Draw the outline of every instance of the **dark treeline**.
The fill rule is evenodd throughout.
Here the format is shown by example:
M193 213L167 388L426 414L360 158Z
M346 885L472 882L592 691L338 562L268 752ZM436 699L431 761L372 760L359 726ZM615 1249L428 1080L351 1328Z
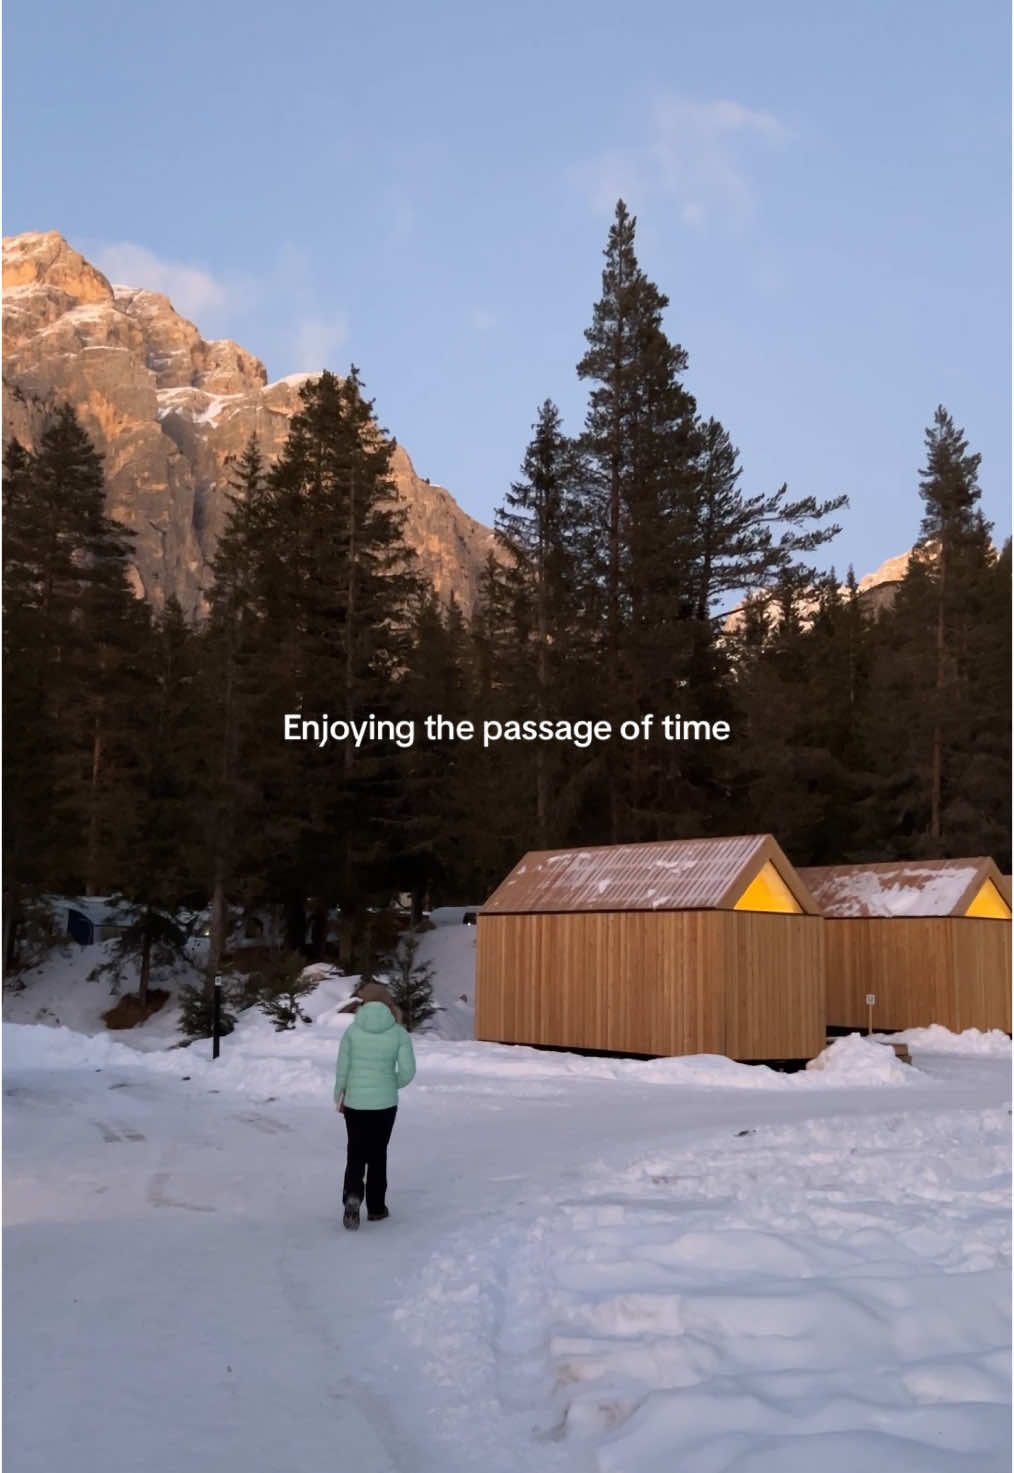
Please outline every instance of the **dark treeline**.
M1010 868L1010 545L997 555L979 507L978 458L944 409L936 410L912 490L914 556L892 606L872 616L849 578L818 570L812 556L840 530L832 519L846 501L746 492L730 431L696 404L684 381L689 357L662 327L667 300L637 265L634 221L620 203L608 239L602 285L576 371L589 388L584 428L569 436L552 401L541 403L516 483L506 492L475 611L441 605L416 571L389 471L393 443L379 427L356 371L306 382L281 458L267 466L254 441L234 468L232 510L217 552L206 620L189 626L173 601L156 614L129 591L130 534L106 516L102 465L69 408L56 413L34 447L6 446L4 494L4 855L8 961L33 898L48 893L123 894L140 918L143 987L160 924L180 906L212 907L211 972L217 967L228 906L275 909L289 946L322 954L329 910L341 907L340 958L348 970L369 967L386 938L378 919L394 893L475 904L528 848L771 830L798 864L987 852ZM647 742L452 742L427 740L420 719L435 712L452 719L628 720L656 716ZM282 740L288 715L416 720L416 742L315 745ZM659 720L673 716L729 724L729 740L664 740Z

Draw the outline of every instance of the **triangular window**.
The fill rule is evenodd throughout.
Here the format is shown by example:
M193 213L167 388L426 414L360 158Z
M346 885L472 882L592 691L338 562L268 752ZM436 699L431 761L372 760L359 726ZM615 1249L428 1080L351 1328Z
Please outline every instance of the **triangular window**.
M987 879L964 913L969 917L1010 919L1012 912L992 880Z
M802 913L802 908L770 859L747 887L734 906L736 910L757 912Z

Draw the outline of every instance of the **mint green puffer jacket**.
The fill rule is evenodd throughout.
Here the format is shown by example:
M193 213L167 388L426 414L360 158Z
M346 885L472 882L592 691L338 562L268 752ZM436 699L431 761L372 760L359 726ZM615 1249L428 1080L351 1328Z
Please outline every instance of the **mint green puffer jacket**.
M416 1066L410 1035L395 1019L389 1008L382 1002L373 1001L362 1004L341 1040L337 1062L334 1094L336 1101L344 1090L346 1107L373 1111L397 1105L398 1091L413 1080Z

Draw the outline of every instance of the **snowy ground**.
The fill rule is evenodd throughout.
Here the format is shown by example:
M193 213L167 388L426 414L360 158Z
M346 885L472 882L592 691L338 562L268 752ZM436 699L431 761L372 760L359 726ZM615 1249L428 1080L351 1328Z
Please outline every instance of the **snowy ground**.
M788 1077L719 1060L609 1061L435 1038L418 1040L418 1079L404 1096L391 1148L391 1220L345 1234L337 1215L343 1129L330 1097L345 984L327 980L312 1000L313 1026L278 1036L259 1014L245 1015L214 1063L207 1047L139 1050L55 1027L4 1027L6 1456L14 1473L72 1465L84 1473L179 1473L180 1468L245 1473L767 1473L997 1473L1010 1467L1009 1327L1010 1043L1004 1039L912 1038L913 1069L874 1045L843 1040L824 1069ZM430 942L462 954L472 937L445 927Z
M71 942L52 952L44 964L26 974L23 990L4 986L3 1021L63 1026L90 1035L108 1032L102 1016L118 1000L108 979L89 981L89 974L114 956L115 941L84 947ZM471 1039L474 1035L475 927L462 925L463 907L446 907L433 912L434 930L421 933L417 961L431 964L435 999L440 1009L432 1027L437 1036L452 1039ZM152 984L170 992L169 1001L140 1028L116 1033L117 1039L132 1048L146 1051L166 1048L179 1040L177 990L183 983L200 983L200 973L183 962L170 974L159 973ZM136 966L128 963L121 991L137 990ZM202 941L191 941L188 953L198 965L203 962ZM341 995L348 998L357 978L342 979ZM332 967L319 966L314 969L321 976L337 975Z

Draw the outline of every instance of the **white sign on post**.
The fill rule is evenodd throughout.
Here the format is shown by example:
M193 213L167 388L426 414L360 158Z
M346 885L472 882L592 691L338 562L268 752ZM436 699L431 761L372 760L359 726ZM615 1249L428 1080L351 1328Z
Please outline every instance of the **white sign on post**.
M876 994L866 994L865 1001L867 1006L870 1007L874 1006L876 1002Z

